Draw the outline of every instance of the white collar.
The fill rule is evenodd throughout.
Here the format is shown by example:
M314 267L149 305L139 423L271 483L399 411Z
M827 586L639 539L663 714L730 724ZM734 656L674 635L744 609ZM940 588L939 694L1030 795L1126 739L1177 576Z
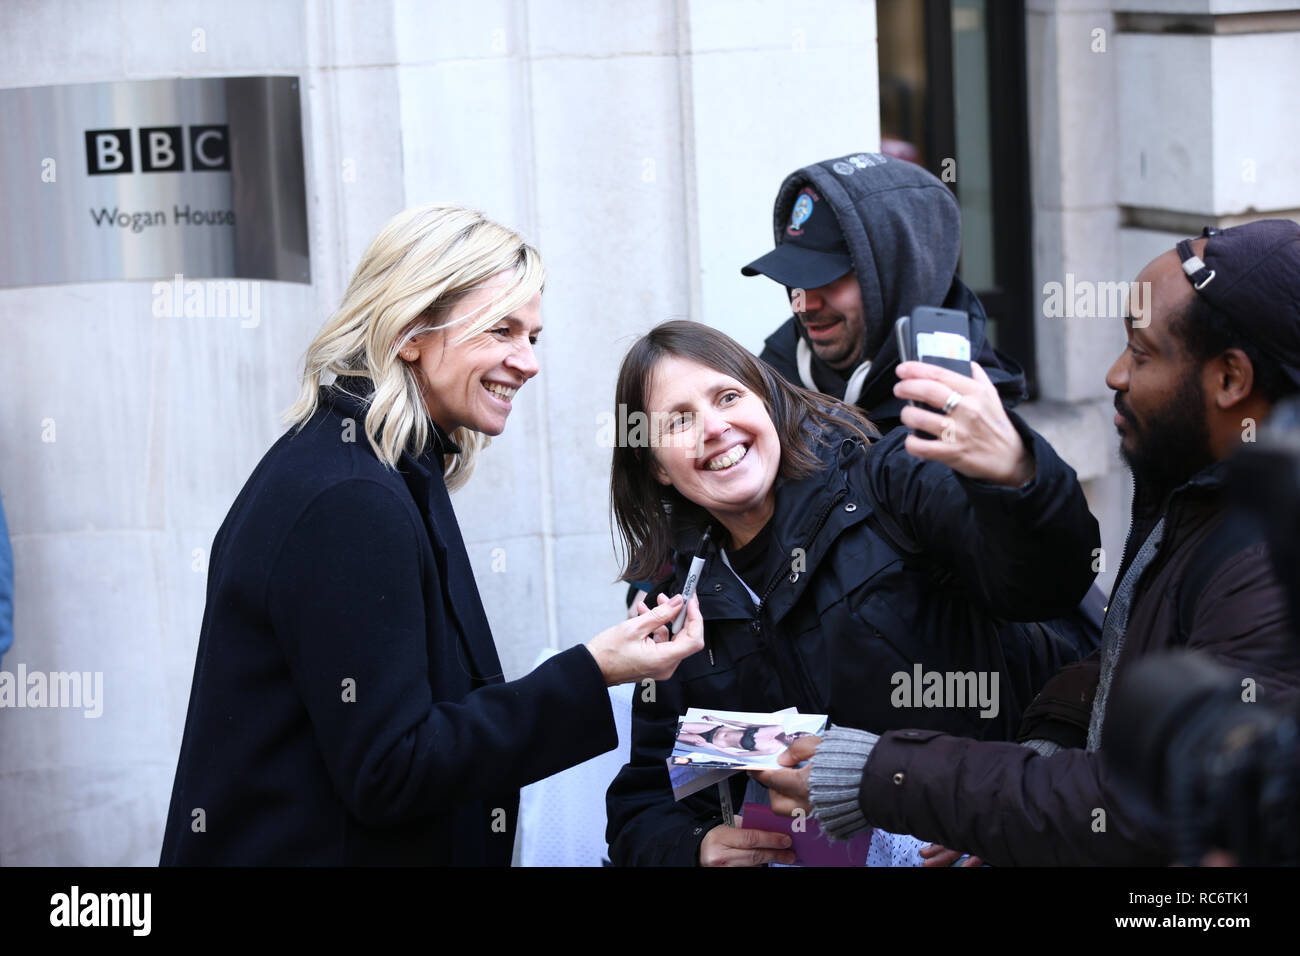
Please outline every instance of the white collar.
M753 602L756 607L761 604L761 599L753 589L736 573L729 560L725 549L718 549L723 562L749 594Z
M811 391L820 391L814 380L812 372L812 351L807 341L799 337L796 348L796 360L798 372L803 385ZM867 376L873 364L869 359L857 366L847 379L845 395L842 400L847 404L853 405L857 403Z

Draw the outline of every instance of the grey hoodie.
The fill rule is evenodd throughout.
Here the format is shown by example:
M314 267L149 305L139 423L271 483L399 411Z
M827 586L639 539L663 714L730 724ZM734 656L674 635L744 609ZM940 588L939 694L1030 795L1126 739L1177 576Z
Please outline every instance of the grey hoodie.
M864 304L866 360L846 375L821 361L810 348L802 324L793 316L767 339L761 356L793 382L860 405L884 432L896 425L901 403L892 396L893 369L900 359L891 331L895 320L921 304L962 309L971 314L972 354L985 369L1008 407L1026 398L1026 378L1016 362L996 351L986 339L986 316L978 299L955 275L961 249L960 212L952 192L938 178L913 163L875 153L859 153L806 166L787 177L778 191L774 207L774 240L780 243L798 192L811 184L833 210L850 251Z

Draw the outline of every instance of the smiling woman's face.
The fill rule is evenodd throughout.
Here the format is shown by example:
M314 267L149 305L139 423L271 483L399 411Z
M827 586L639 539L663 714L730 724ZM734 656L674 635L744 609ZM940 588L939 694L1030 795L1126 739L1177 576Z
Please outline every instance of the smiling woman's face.
M539 371L534 349L540 330L540 293L512 313L462 342L457 341L461 332L455 325L426 333L403 349L403 358L419 363L424 379L425 402L431 418L448 433L461 426L495 437L503 432L516 392ZM460 300L447 320L453 322L487 308L508 289L508 276L497 276Z
M689 359L667 355L655 366L646 400L652 434L655 477L718 519L730 531L735 548L748 543L772 515L775 497L774 487L780 464L781 449L776 429L761 397L735 378Z

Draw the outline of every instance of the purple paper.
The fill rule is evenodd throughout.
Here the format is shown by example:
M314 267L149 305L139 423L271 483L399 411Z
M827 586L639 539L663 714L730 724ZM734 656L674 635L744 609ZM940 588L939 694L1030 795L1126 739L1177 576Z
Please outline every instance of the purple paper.
M796 854L795 865L826 867L860 867L866 864L872 832L869 828L848 841L832 843L821 831L818 822L809 816L801 819L802 833L794 830L795 818L779 816L769 806L753 803L745 803L742 815L742 828L784 833L792 837L792 848Z

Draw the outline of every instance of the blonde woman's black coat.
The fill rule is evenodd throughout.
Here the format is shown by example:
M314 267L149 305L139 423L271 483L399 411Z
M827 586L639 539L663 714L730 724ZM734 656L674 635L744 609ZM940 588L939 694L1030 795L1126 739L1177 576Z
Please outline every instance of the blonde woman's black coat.
M519 787L613 748L617 741L606 685L586 647L570 648L519 680L506 684L442 475L440 455L404 456L397 472L377 460L364 434L365 401L339 388L322 389L322 406L301 431L285 434L264 457L231 508L213 543L204 616L189 707L161 853L162 865L508 865L512 857Z

